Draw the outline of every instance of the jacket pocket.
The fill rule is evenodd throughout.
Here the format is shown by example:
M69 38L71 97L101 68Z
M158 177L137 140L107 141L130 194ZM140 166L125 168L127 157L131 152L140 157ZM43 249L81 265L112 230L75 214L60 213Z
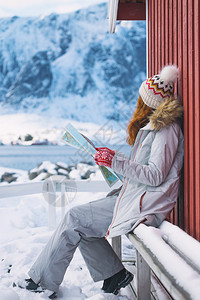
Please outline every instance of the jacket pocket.
M164 183L160 186L148 186L147 188L147 192L154 193L160 193L164 194L167 199L172 202L177 200L179 187L179 179L175 178L176 179L172 178L174 179L167 181L169 182Z
M140 199L139 206L139 212L143 211L142 210L142 205L143 199L146 193L147 192L144 192L141 197Z

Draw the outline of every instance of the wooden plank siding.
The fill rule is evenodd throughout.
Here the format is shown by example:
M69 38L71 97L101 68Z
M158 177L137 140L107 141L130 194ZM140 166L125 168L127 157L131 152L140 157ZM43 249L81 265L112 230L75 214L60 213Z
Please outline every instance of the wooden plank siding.
M183 127L185 140L184 145L185 154L184 161L184 184L181 185L185 192L181 191L178 203L171 216L171 220L183 228L184 230L200 241L200 5L199 0L148 0L148 76L158 73L165 64L174 64L178 65L181 75L176 87L176 91L182 102L184 107L184 118Z
M118 5L118 9L117 20L146 20L146 14L145 1L120 1Z
M194 184L196 188L195 191L196 207L195 209L196 213L195 219L196 219L196 234L199 240L200 240L200 2L196 1L194 9L194 60L195 58L194 71L195 80L194 89L194 106L195 106L194 110L195 114L194 117L194 121L196 125L196 129L195 148L195 155L196 153L195 162L195 180Z

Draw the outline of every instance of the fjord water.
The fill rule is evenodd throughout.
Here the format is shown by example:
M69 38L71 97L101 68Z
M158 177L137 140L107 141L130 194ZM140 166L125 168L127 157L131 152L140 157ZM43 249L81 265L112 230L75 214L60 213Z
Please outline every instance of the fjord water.
M8 168L25 170L27 171L33 168L37 167L37 165L47 160L55 163L60 161L64 162L68 165L74 165L79 162L87 161L93 161L87 153L81 152L77 149L67 146L57 146L48 145L50 146L42 145L35 145L33 146L0 146L0 167L4 167Z

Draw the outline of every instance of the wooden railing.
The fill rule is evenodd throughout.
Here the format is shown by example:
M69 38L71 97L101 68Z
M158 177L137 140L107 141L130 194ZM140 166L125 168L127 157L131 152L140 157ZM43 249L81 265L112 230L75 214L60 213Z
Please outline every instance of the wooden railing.
M189 300L200 299L200 243L176 226L166 221L164 221L159 228L148 227L142 223L135 229L134 234L128 234L128 237L136 250L136 289L137 299L144 300L148 300L152 299L151 289L152 283L152 278L156 279L165 293L170 299L181 300ZM153 297L159 300L159 298Z
M0 198L7 198L12 197L29 195L38 194L43 194L44 197L48 204L48 225L49 229L54 229L56 226L56 207L61 207L61 216L64 216L66 205L72 200L68 198L68 193L90 192L108 192L111 190L104 181L78 180L69 180L64 176L59 175L55 175L48 178L47 180L38 182L31 182L15 184L4 185L0 186Z

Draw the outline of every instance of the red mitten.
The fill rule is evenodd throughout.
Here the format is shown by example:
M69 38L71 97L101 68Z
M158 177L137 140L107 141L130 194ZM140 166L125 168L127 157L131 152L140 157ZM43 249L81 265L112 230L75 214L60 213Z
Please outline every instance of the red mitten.
M98 151L106 151L110 153L111 154L113 154L114 151L106 147L99 147L95 149Z
M113 156L114 158L115 152L115 151L109 149L109 148L103 147L105 148L96 148L98 149L96 153L95 154L95 162L99 165L105 166L107 167L111 167Z

